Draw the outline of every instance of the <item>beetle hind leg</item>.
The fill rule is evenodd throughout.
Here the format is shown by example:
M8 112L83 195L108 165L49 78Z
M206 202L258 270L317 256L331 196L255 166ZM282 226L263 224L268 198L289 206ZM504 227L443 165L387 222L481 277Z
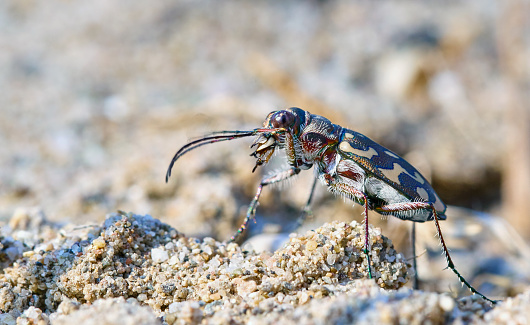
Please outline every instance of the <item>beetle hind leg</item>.
M363 203L364 209L364 215L365 235L365 245L364 252L367 258L368 272L369 279L373 278L371 270L371 260L369 252L369 234L368 213L368 200L365 195L364 200L364 205Z
M415 272L414 274L413 285L413 289L418 291L419 287L419 281L417 264L416 249L416 223L414 222L412 223L411 236L411 241L413 261L413 267Z
M391 204L379 207L375 209L376 211L388 214L392 214L392 212L404 211L421 210L421 209L428 210L432 212L437 232L443 252L445 256L448 268L452 270L457 276L460 282L464 285L474 294L478 295L490 303L495 304L497 301L490 299L481 293L477 290L457 271L451 258L443 237L439 223L439 219L438 214L434 206L434 204L425 202L407 202L401 203Z

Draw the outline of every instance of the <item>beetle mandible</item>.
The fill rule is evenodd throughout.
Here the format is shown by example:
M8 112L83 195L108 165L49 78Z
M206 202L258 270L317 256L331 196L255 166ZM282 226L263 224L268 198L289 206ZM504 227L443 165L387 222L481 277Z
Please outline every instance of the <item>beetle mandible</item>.
M368 209L383 215L391 215L401 219L416 222L434 221L437 232L448 266L471 292L480 296L491 303L496 303L479 292L457 271L451 258L442 235L439 220L445 220L446 207L429 183L412 165L395 153L359 133L332 123L324 117L294 107L269 113L262 127L249 131L225 131L215 132L186 144L173 157L166 174L166 183L170 177L173 165L180 157L191 150L207 144L251 136L257 136L251 146L256 148L252 154L257 160L252 172L269 161L276 149L285 149L290 168L271 176L264 177L258 186L256 194L249 206L245 220L231 240L235 240L246 228L248 223L254 217L263 186L280 182L314 166L316 170L317 178L326 185L331 192L348 198L364 207L365 244L364 251L367 257L369 278L372 277L369 251L368 228ZM307 206L310 202L314 189L314 185Z

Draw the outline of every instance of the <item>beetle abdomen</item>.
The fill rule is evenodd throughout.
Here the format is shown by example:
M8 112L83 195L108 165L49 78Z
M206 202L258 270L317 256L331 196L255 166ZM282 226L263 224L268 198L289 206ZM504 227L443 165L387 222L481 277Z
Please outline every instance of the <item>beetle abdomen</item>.
M370 202L370 208L377 211L379 213L385 215L391 215L404 220L409 220L417 222L423 222L434 219L432 211L426 209L410 210L401 210L388 212L377 209L382 206L403 204L411 202L411 199L401 193L393 187L379 179L375 177L367 177L365 183L365 190ZM439 213L438 218L444 220L446 219L445 215Z

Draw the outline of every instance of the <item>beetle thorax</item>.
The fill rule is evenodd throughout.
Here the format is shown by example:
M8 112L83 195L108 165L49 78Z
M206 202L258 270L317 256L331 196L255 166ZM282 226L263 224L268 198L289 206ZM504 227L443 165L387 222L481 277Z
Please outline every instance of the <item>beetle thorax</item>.
M322 160L325 153L328 149L337 145L339 140L340 132L342 128L332 123L328 120L320 116L313 115L311 119L300 132L299 140L302 158L305 163L313 164Z

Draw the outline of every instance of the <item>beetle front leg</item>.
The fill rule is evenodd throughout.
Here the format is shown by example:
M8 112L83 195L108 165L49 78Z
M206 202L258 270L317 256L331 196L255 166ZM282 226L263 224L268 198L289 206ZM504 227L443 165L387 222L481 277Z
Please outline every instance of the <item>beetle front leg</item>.
M249 206L246 216L244 221L236 233L231 237L230 242L238 240L238 238L247 227L249 221L254 218L256 209L258 205L258 203L263 187L267 185L277 183L285 180L299 173L300 169L296 167L292 167L289 169L281 172L272 176L264 177L261 181L258 187L255 195Z

